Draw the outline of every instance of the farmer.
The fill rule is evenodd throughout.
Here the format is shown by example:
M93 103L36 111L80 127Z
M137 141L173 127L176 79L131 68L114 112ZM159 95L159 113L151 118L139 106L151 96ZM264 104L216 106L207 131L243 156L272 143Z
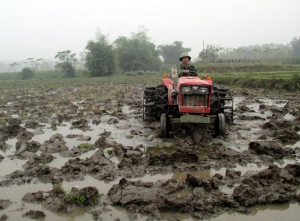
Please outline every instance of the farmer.
M185 52L181 54L179 59L182 63L176 67L178 71L179 77L186 76L198 76L197 73L195 66L194 66L188 63L191 59L191 58L187 52Z

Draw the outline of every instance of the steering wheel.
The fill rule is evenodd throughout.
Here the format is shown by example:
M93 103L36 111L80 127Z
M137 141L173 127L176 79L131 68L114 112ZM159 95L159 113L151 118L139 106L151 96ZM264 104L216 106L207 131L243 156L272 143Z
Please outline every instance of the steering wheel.
M187 76L198 76L197 72L193 71L191 71L187 74L183 73L184 72L180 73L180 77Z

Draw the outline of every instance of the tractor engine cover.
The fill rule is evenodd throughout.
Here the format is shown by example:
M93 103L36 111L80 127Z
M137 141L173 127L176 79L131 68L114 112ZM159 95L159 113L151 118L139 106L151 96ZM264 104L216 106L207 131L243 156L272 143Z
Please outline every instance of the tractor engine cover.
M207 102L208 104L207 97L208 96L191 95L185 95L183 96L182 97L182 101L183 99L182 105L185 106L194 106L207 108Z
M208 103L209 87L205 86L192 85L184 85L181 87L182 101L182 105L185 106L199 106L207 108L208 107Z
M179 92L178 101L179 106L179 110L181 113L202 114L210 114L210 101L212 90L212 82L207 80L202 80L197 77L182 77L178 80L177 85L177 91Z

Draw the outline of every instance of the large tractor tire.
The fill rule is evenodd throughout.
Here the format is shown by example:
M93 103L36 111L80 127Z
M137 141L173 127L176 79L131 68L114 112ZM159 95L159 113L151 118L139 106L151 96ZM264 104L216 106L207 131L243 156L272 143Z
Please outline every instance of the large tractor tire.
M157 102L156 106L157 114L157 119L160 119L160 117L163 113L167 113L168 109L168 90L166 86L162 84L163 85L158 85L156 88Z
M223 113L227 122L233 122L233 99L231 91L229 89L219 88L215 86L213 86L213 94L211 98L211 107L210 105L211 110L211 114L216 115L214 114Z
M225 115L222 113L218 113L217 118L215 122L215 134L218 135L225 136Z
M168 90L166 86L162 84L155 87L145 87L143 101L143 120L148 117L158 120L160 119L160 117L163 113L167 113L168 109Z
M145 118L150 117L156 116L156 110L155 106L156 96L156 87L145 87L143 97L143 120L145 120Z
M169 118L167 114L163 113L160 118L160 123L161 137L163 138L167 138L169 137L170 129L170 123Z

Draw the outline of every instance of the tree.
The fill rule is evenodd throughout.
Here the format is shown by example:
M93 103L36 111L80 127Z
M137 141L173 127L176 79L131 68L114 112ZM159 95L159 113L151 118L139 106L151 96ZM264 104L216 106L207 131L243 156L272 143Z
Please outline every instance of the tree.
M148 70L159 70L162 63L159 57L159 50L156 49L156 45L152 43L147 35L147 30L142 27L136 33L132 33L130 38L123 36L120 37L114 41L114 45L119 63L119 67L124 71Z
M15 66L19 66L21 65L15 62L12 63L11 63L8 65L14 69L15 72Z
M293 54L296 56L300 56L300 36L298 40L295 36L291 42L292 47L293 51Z
M56 62L55 68L59 70L64 73L64 76L70 78L75 76L75 67L77 60L75 57L76 55L74 52L72 55L70 50L68 50L64 51L58 52L56 56L54 57L59 59L59 62Z
M158 48L160 50L160 54L162 55L165 64L170 64L170 65L178 63L178 60L181 53L186 52L190 52L191 50L190 48L186 48L182 47L182 44L184 44L180 41L176 41L172 43L174 44L164 45L159 45Z
M108 41L106 36L102 34L99 30L96 34L96 36L97 40L95 41L90 40L87 45L86 47L85 60L85 66L89 71L91 76L95 77L98 76L104 76L111 75L114 73L115 69L115 62L112 45L110 45Z
M24 68L23 68L20 74L23 81L24 80L29 79L33 77L34 75L34 71L31 69L27 67L26 67Z
M41 58L34 60L34 58L27 58L25 63L23 64L29 64L31 65L31 69L34 73L36 71L39 65L43 62L43 58Z
M218 57L218 54L221 52L222 48L218 46L214 45L207 45L205 49L199 53L199 58L200 58L205 62L212 62L214 63Z

